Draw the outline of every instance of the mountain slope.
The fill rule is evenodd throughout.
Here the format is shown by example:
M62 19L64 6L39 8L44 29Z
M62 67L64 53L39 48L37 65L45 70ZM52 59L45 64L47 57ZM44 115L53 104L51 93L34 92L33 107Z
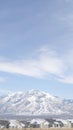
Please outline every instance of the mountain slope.
M65 100L59 98L55 96L53 96L47 93L36 90L32 90L25 93L21 92L20 92L9 94L5 96L1 97L0 98L0 113L9 114L16 114L31 115L31 114L35 115L50 114L50 115L53 114L51 115L66 114L72 114L73 112L73 100L67 100L63 99Z

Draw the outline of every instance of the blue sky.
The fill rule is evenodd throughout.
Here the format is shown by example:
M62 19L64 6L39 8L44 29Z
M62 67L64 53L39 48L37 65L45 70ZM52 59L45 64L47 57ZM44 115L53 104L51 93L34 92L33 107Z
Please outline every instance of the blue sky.
M21 0L23 1L17 0L12 0L14 1L6 0L8 1L4 0L0 2L0 93L6 93L9 91L13 92L18 91L25 91L33 89L36 89L45 91L63 98L73 98L73 0L45 0L47 1L41 0Z

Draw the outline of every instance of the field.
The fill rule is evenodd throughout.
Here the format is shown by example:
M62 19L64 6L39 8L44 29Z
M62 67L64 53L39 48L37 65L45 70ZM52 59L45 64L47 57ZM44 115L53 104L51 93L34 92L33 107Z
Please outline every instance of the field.
M36 129L38 128L35 128L31 129L24 129L27 130L73 130L73 128L48 128L40 129L42 128Z
M45 129L37 128L30 128L18 129L5 129L7 128L3 129L4 130L73 130L73 128L43 128ZM1 128L1 130L2 130L2 129Z

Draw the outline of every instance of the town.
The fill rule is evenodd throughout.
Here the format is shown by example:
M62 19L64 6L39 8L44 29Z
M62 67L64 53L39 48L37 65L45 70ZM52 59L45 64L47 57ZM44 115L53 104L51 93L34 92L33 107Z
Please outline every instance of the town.
M61 129L61 128L65 129L64 128L66 129L73 128L73 121L72 120L68 120L54 119L39 119L25 120L2 120L4 119L0 120L0 129L31 129L35 128L40 129L47 129L48 127L48 129L52 128L50 129L54 128L52 129L57 128L55 129L59 128Z

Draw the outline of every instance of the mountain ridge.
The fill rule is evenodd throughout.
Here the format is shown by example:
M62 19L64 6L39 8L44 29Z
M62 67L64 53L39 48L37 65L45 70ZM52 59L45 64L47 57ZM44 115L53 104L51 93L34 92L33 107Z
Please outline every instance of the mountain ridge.
M9 114L27 115L56 115L65 114L65 115L67 114L72 115L73 113L73 100L71 99L72 100L68 99L69 100L65 99L62 99L56 96L54 96L50 94L43 91L35 90L30 90L26 92L17 92L8 94L4 96L0 97L0 113Z

